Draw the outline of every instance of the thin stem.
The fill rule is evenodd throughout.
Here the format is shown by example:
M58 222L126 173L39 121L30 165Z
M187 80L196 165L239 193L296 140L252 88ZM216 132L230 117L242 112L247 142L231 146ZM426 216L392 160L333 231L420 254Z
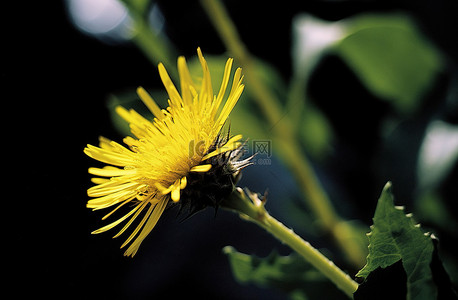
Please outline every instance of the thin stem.
M160 35L154 33L148 25L148 23L144 18L144 12L137 9L139 9L131 0L121 0L128 9L130 17L132 18L133 26L135 33L132 40L137 46L152 63L157 66L161 62L166 66L169 74L173 79L178 80L178 75L175 68L172 68L174 59L176 56L174 49L170 42Z
M231 196L222 203L223 207L240 213L244 218L257 224L266 230L282 242L290 247L304 258L308 262L330 280L349 297L352 298L353 294L358 289L358 284L332 262L322 254L308 242L304 240L290 229L270 215L264 208L264 200L260 200L256 194L248 192L251 201L247 199L244 192L239 188L233 192Z
M295 134L294 125L289 117L285 115L280 101L266 84L258 76L251 56L238 35L236 28L220 1L216 0L201 0L203 6L227 48L242 65L247 83L260 109L272 127L273 136L278 141L276 145L282 153L281 158L293 173L312 211L319 221L323 229L331 234L339 247L343 250L347 258L355 265L359 267L365 263L365 252L357 245L350 242L342 232L351 232L355 230L340 218L317 178L311 164L303 154Z
M175 67L172 67L174 64L173 60L169 57L177 57L174 54L170 55L169 54L174 52L163 38L161 38L151 31L151 29L141 20L137 20L136 23L137 34L133 38L133 40L139 49L141 49L145 55L156 67L159 63L163 63L167 68L168 72L172 79L178 80L178 75Z
M263 227L274 236L282 242L289 246L308 261L312 265L331 281L348 296L352 299L353 293L357 290L358 285L355 281L351 279L349 275L344 272L322 254L308 242L304 240L290 229L267 213L266 214L263 222L265 225Z

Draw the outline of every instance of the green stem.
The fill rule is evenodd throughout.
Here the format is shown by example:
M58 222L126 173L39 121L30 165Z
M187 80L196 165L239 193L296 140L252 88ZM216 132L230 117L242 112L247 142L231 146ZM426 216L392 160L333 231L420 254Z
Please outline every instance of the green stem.
M161 38L151 31L151 29L141 20L136 22L137 34L133 38L133 40L137 46L153 64L157 66L159 63L163 63L166 68L169 74L173 79L178 80L178 75L174 66L174 62L169 57L176 57L176 54L168 55L174 52L166 42Z
M133 22L133 26L135 30L135 33L132 40L137 46L152 63L157 66L159 63L163 63L172 79L178 80L178 75L175 67L171 67L174 65L174 60L176 56L174 49L170 42L163 37L153 32L144 18L144 12L137 9L139 9L132 1L126 0L121 0L128 9Z
M301 80L305 78L298 78L298 76L294 76L291 80L288 96L287 102L285 106L286 110L290 116L291 123L297 126L295 132L299 135L298 130L300 129L301 117L303 114L307 99L304 95L306 94L306 89L305 84L306 80Z
M246 219L255 223L266 230L282 242L290 247L299 254L309 263L313 266L331 281L349 297L352 298L353 294L357 289L358 285L355 281L351 279L349 275L344 272L309 243L296 234L293 230L288 228L283 224L271 216L264 208L264 201L259 199L257 195L248 192L248 196L251 198L251 202L240 188L233 192L229 198L223 201L222 207L238 212Z
M304 240L290 229L267 213L266 214L263 221L265 229L278 239L289 246L308 261L312 265L331 281L348 296L352 299L353 293L358 289L358 284L350 278L350 276L344 272L322 254L308 242Z
M272 132L279 149L282 153L281 158L293 173L307 201L310 208L319 221L323 229L332 235L336 243L344 252L346 256L355 266L360 267L365 263L365 252L357 245L348 240L348 235L357 235L350 233L355 230L340 218L317 178L314 171L306 157L302 153L299 142L295 134L294 125L289 117L285 117L281 103L268 86L259 77L252 58L238 35L236 28L220 1L216 0L201 0L203 6L227 48L240 63L243 68L247 83L260 109L272 127Z

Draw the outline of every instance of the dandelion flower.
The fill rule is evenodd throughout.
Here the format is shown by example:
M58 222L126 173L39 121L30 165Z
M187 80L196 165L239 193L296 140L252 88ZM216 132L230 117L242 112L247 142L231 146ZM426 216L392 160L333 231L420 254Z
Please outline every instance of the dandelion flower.
M148 120L132 109L128 110L120 106L116 108L117 113L129 123L132 135L123 139L127 147L101 136L99 148L90 144L83 150L88 156L108 165L102 168L89 168L88 172L98 177L91 179L96 185L88 189L88 195L93 198L87 202L87 207L97 210L116 206L113 210L102 218L105 219L122 207L130 206L131 210L115 221L93 232L94 234L104 232L124 222L124 226L114 237L120 236L135 222L136 226L121 247L131 244L125 252L125 256L134 256L142 242L155 226L165 209L175 203L188 208L191 214L208 206L217 207L220 201L232 192L240 170L251 163L248 159L240 160L242 153L241 135L232 136L222 133L222 129L243 91L241 68L236 69L229 95L225 97L230 77L233 60L227 59L221 85L218 94L214 95L208 66L200 50L196 49L203 72L201 84L197 86L192 79L184 57L178 57L178 67L181 93L180 94L161 63L158 67L160 76L169 97L167 109L160 109L150 95L140 86L137 90L138 95L154 116L154 120Z

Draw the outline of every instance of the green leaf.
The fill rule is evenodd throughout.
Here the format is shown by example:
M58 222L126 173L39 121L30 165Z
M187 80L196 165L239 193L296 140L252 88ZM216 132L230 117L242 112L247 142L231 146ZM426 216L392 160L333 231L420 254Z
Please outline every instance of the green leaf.
M318 299L318 297L326 299L346 299L345 295L331 284L325 277L298 255L280 256L275 251L265 258L260 258L256 256L240 253L231 246L227 246L222 250L228 256L233 274L237 281L245 284L252 283L258 286L276 288L289 294L292 299Z
M401 113L409 113L415 110L422 96L430 87L436 75L443 65L440 53L422 35L417 29L415 24L407 15L364 15L349 20L349 34L336 44L335 51L349 65L364 84L375 94L383 99L390 100Z
M387 183L379 199L373 220L372 231L368 234L369 240L369 254L367 258L367 264L360 270L356 276L365 278L378 268L385 268L392 265L401 260L402 260L402 265L407 275L407 299L436 299L437 293L437 289L433 279L433 275L430 266L433 256L434 246L430 234L425 234L413 220L411 214L405 215L403 207L394 206L391 190L391 183Z
M314 157L321 160L331 149L331 142L334 138L332 129L328 121L322 112L310 103L307 103L307 108L304 110L300 126L300 137L305 149Z

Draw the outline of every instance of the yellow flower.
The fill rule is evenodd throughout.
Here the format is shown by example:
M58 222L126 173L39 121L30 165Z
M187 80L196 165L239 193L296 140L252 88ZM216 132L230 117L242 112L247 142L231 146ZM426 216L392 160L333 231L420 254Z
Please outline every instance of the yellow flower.
M119 237L136 219L141 220L121 247L131 243L126 252L125 256L134 256L143 240L155 226L168 204L181 202L182 206L188 206L191 213L209 205L217 207L219 199L232 191L235 178L239 170L249 164L249 160L238 161L241 156L241 135L222 137L221 131L244 88L240 67L235 71L232 87L226 100L224 100L229 80L233 60L228 58L218 94L214 96L208 66L199 48L198 56L204 73L199 87L193 82L184 57L178 57L178 66L181 94L177 90L162 64L158 66L160 76L169 96L168 107L161 110L147 92L141 86L137 90L138 95L155 117L151 122L135 111L120 107L116 108L117 113L129 123L133 137L129 136L123 139L128 148L101 136L99 147L89 145L84 149L85 155L109 165L102 168L89 168L89 173L99 177L91 179L96 185L88 189L88 195L93 198L87 202L87 207L97 210L117 205L115 209L102 218L105 219L123 206L134 206L129 212L117 220L93 232L98 233L104 232L129 219L125 225L114 237Z

